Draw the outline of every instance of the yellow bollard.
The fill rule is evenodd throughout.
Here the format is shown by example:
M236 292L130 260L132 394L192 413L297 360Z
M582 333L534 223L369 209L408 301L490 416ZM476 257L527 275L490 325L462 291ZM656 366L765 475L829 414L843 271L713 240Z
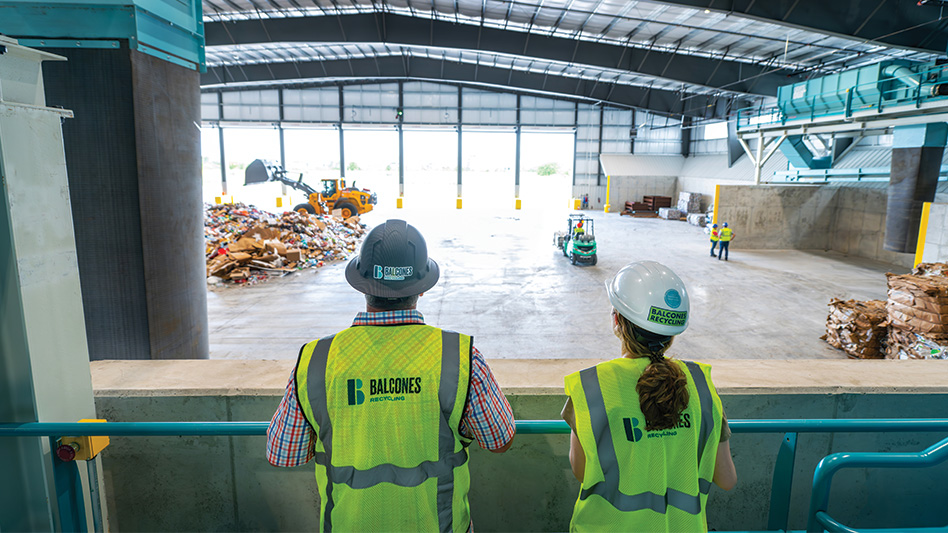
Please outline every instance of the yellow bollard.
M397 206L396 204L397 209L402 209L403 207L403 197L398 197L397 200Z
M925 244L929 222L931 206L931 202L924 202L923 207L919 230L917 238L917 246L914 264L917 267L923 260Z
M610 211L611 205L607 203L607 204L604 205L604 213L609 213Z
M462 198L460 197L458 197L456 203L456 208L458 209L462 209Z
M283 198L281 197L277 197L276 200L276 207L278 208L282 208L283 206Z
M518 197L515 201L515 209L517 210L521 210L522 205L521 203L521 199L519 198Z

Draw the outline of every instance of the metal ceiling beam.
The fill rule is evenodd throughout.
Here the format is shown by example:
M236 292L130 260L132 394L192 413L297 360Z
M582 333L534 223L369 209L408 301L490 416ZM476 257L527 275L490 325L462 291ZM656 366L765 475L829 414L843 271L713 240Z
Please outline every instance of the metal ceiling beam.
M686 115L710 118L724 118L730 110L752 104L749 100L733 102L727 98L702 95L683 95L674 91L613 84L542 73L527 72L482 64L474 64L445 61L439 58L412 57L407 67L401 56L387 56L373 58L245 65L240 68L226 67L212 67L200 77L202 86L225 83L263 82L290 83L294 80L324 79L327 85L354 79L360 79L381 83L408 79L439 81L488 86L511 91L531 91L601 102L618 106L645 109L663 115Z
M776 96L776 87L803 80L784 71L770 72L763 66L729 60L725 61L680 53L675 53L508 30L386 13L340 15L335 17L316 16L205 23L206 45L211 46L278 42L379 43L378 23L385 27L384 42L396 45L412 45L474 50L524 56L627 71L660 77L678 82L747 94Z
M939 21L941 10L937 5L916 5L915 1L893 0L853 0L842 1L808 0L653 0L663 4L709 10L746 17L756 20L815 32L866 41L881 45L903 48L930 53L945 54L948 43L945 20Z

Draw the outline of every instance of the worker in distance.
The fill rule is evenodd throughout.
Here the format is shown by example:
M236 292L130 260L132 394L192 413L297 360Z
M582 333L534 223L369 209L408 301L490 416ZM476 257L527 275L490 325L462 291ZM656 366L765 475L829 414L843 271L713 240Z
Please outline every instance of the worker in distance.
M565 377L565 391L569 397L562 414L572 429L569 458L573 473L582 484L570 525L570 531L707 531L706 504L712 482L727 491L735 486L737 477L729 446L730 431L707 364L669 359L664 355L674 340L688 325L690 306L689 296L679 276L658 262L644 261L627 264L605 285L612 307L613 329L622 342L622 356Z
M366 310L357 314L350 328L304 345L280 405L268 427L267 456L271 465L289 467L303 464L315 457L320 502L320 525L322 531L467 531L472 527L468 496L470 481L467 446L474 441L491 452L505 452L510 446L516 429L512 411L483 356L475 348L471 336L429 326L416 308L419 297L438 283L440 266L428 257L426 242L418 230L403 220L389 220L368 232L358 256L349 261L345 273L348 284L366 296Z

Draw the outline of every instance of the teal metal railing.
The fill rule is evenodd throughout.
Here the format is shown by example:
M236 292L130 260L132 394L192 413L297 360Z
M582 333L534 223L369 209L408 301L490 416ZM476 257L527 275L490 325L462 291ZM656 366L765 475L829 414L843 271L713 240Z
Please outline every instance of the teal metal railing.
M847 468L921 468L935 466L948 459L948 437L921 452L915 453L836 453L823 458L818 464L815 470L810 504L807 532L817 532L825 529L832 532L839 531L847 532L853 530L832 519L827 513L832 478L839 470Z
M767 529L773 531L787 531L798 433L948 432L948 419L800 419L766 420L735 419L728 422L733 433L784 433L775 461ZM0 424L0 437L49 437L51 446L55 448L57 436L122 436L133 437L156 436L264 436L268 422L117 422L95 423L38 423ZM948 437L921 453L838 453L825 457L816 468L810 505L808 531L819 531L822 526L831 531L855 531L833 520L826 512L831 478L839 469L861 467L917 467L932 466L948 459ZM547 420L519 420L517 424L517 435L568 434L570 430L566 422ZM73 508L76 530L84 530L85 518ZM68 491L75 492L75 477L71 474L65 478ZM57 459L53 459L60 467L64 464ZM61 515L64 505L60 502Z

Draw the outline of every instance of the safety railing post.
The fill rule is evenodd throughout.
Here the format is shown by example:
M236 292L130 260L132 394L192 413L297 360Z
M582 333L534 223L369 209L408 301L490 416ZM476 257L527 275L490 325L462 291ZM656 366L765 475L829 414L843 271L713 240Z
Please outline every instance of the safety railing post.
M777 456L774 469L768 519L768 530L786 530L788 524L797 439L797 433L789 432L784 435Z
M56 437L50 436L49 441L53 471L53 475L60 521L60 531L73 531L83 533L88 532L85 510L85 503L83 499L83 488L77 462L66 462L59 459L55 453L58 443Z

